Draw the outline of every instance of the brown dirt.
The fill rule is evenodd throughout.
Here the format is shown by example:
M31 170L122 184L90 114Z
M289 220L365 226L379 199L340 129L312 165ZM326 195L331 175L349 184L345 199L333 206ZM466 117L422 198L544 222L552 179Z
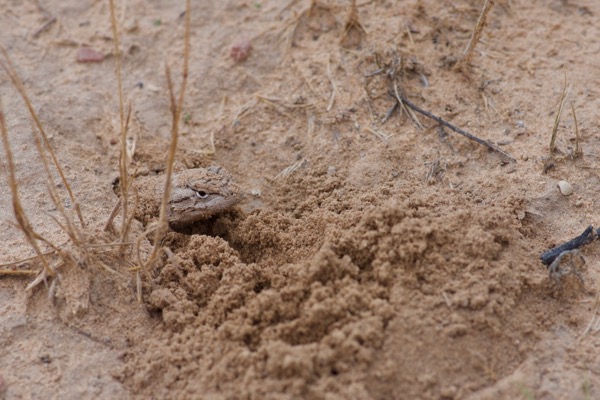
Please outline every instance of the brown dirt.
M118 276L97 265L64 268L50 292L42 285L26 293L27 279L4 277L0 280L0 398L308 398L321 399L462 398L476 399L519 398L600 398L600 371L597 292L600 249L595 242L585 248L584 290L568 276L561 291L552 288L546 269L538 260L540 252L580 233L589 224L597 225L598 105L600 78L595 60L600 49L600 2L497 0L469 67L460 72L450 67L466 46L482 1L384 0L360 1L354 20L347 2L301 0L286 2L193 2L191 70L176 168L218 164L231 171L247 195L239 208L208 223L191 236L170 233L164 243L174 252L143 279L143 305L136 301L135 278L120 259L102 259ZM103 239L101 229L116 201L110 185L118 166L118 110L108 3L71 1L33 2L1 1L0 37L14 59L86 215L88 236ZM155 171L164 168L170 123L163 64L178 72L182 61L183 5L132 0L117 7L124 58L124 88L133 108L131 133L139 136L134 163L142 170ZM67 239L49 216L54 215L33 141L27 111L3 74L0 86L25 208L36 229L57 244ZM435 123L421 116L422 131L404 113L380 122L392 103L389 72L394 65L404 93L418 105L499 146L518 160L512 163L455 133L440 131ZM2 263L33 255L13 221L10 191L6 185L0 188ZM551 158L548 146L565 75L571 87L558 131L557 151ZM100 63L77 63L82 46L105 55ZM583 155L576 158L571 103L576 111ZM556 185L563 178L576 188L573 196L561 196ZM249 42L252 49L235 63L230 51ZM207 154L213 134L216 153ZM56 22L34 35L53 16ZM136 223L132 235L142 232Z

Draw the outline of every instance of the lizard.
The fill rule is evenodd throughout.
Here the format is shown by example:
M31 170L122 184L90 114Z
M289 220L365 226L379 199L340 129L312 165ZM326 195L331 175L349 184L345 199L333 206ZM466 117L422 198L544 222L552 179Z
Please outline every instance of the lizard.
M177 231L184 231L200 220L204 220L228 210L241 201L243 196L240 188L236 183L230 173L221 167L215 166L204 168L197 168L184 170L173 175L171 194L167 204L167 218L170 229ZM164 175L156 176L141 176L136 178L135 184L137 188L137 206L132 215L146 225L154 219L158 217L164 189Z

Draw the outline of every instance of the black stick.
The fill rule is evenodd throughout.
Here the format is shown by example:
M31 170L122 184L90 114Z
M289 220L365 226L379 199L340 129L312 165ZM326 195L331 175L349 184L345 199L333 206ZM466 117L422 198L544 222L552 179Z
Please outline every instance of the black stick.
M540 259L543 264L547 266L549 265L563 252L577 249L591 242L597 238L600 232L600 230L594 230L593 226L589 226L582 234L569 241L564 243L545 252L540 255Z
M402 96L399 96L399 98L402 102L415 111L437 122L442 125L447 127L453 131L466 137L469 139L487 147L492 150L502 155L512 161L516 163L516 159L496 146L489 142L485 140L479 138L453 125L439 117L417 106ZM394 93L390 93L392 96L398 100Z

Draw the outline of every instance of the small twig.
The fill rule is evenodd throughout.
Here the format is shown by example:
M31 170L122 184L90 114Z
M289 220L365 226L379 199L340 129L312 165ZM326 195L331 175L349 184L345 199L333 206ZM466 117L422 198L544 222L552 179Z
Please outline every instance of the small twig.
M0 275L4 275L23 276L34 276L40 273L38 272L40 271L26 270L16 270L4 269L0 269Z
M547 266L551 264L558 257L564 252L569 251L576 250L589 243L593 241L599 236L600 230L595 230L593 226L589 226L583 233L576 237L568 241L545 252L540 255L540 259L543 264Z
M453 125L439 117L427 111L422 109L400 95L398 96L401 102L413 110L431 119L461 135L462 135L498 153L512 161L516 163L516 159L496 146L485 140L479 138ZM398 102L398 99L394 93L389 93L395 98Z

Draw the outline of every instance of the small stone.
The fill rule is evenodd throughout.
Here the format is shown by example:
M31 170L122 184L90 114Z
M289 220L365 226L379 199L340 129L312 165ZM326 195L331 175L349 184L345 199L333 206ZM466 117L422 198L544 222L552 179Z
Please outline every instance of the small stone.
M101 62L104 58L103 54L91 48L87 47L81 47L78 51L76 57L76 61L82 63L86 63Z
M573 187L572 186L569 182L562 180L558 182L558 186L560 191L562 195L567 196L571 195L574 191Z
M443 386L440 390L440 396L445 399L454 399L456 396L457 392L457 388L454 386Z
M253 47L251 43L248 39L244 38L240 38L233 44L230 50L230 57L236 62L240 62L245 61L249 57Z
M457 323L449 326L445 329L445 333L451 338L455 338L463 336L467 333L468 329L467 325L459 323Z

